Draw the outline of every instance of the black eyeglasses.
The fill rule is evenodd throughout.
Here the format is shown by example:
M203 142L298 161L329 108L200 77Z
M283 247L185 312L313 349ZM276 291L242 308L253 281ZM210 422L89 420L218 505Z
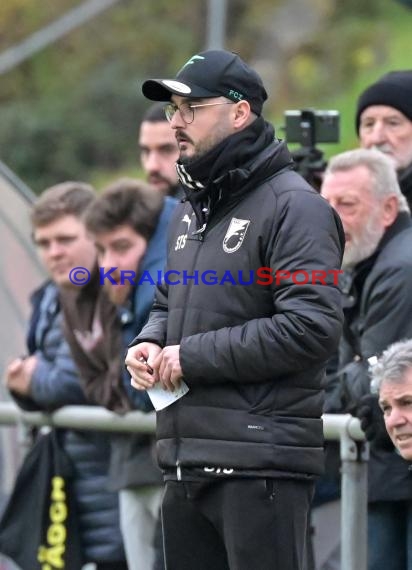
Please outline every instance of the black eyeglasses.
M197 108L211 106L234 104L234 102L224 102L208 103L200 104L184 103L178 106L172 103L167 104L164 108L165 114L168 121L171 122L176 112L179 111L181 117L183 121L187 124L191 124L194 119L194 110Z

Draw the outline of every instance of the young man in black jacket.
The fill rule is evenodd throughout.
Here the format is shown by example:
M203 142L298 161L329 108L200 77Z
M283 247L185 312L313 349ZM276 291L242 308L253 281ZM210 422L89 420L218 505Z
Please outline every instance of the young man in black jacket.
M215 568L219 569L300 570L304 565L307 522L314 481L323 468L322 399L321 381L327 359L337 346L341 330L340 294L334 277L340 266L344 240L332 208L293 170L287 146L275 139L274 130L260 115L267 93L258 74L232 52L213 49L193 56L172 80L147 80L142 91L150 99L168 101L166 113L179 145L178 173L188 197L178 208L170 231L168 265L162 284L158 285L155 302L148 322L128 352L126 361L135 389L152 388L173 397L172 403L157 413L157 452L167 485L162 507L166 562L168 570ZM179 393L183 380L190 390L178 399ZM298 273L303 271L305 284L298 284ZM313 278L319 270L324 278L321 283Z

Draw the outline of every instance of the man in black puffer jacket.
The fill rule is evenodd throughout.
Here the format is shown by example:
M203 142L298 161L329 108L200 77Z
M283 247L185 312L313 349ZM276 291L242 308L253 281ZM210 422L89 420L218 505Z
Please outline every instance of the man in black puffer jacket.
M303 569L308 513L315 479L323 470L322 395L321 384L325 363L338 344L342 320L340 292L336 284L344 244L340 224L329 205L294 171L287 147L275 139L273 128L260 116L267 94L258 74L232 52L212 50L193 56L172 80L147 80L142 91L150 99L168 101L166 112L179 144L178 172L187 194L187 201L177 208L170 232L168 265L148 322L130 348L126 362L136 389L148 389L158 382L159 393L173 395L173 403L157 413L157 452L167 485L162 507L166 562L168 570L215 568L245 570L250 568L293 570ZM190 391L176 400L183 378Z

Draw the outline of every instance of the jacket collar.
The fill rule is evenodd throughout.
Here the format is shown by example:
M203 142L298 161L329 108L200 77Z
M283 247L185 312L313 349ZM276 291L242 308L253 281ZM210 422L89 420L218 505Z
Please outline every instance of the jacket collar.
M367 275L374 264L381 251L382 251L393 238L408 228L412 227L412 222L410 214L407 212L400 212L392 225L386 230L379 243L375 251L371 256L364 260L363 260L356 265L353 270L353 280L361 279Z

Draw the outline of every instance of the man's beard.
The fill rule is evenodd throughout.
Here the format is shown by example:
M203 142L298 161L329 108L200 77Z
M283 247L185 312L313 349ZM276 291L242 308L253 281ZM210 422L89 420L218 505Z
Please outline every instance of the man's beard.
M131 285L127 283L123 285L118 285L120 284L115 285L110 283L105 283L104 286L107 295L111 302L116 305L124 305L128 299L131 289Z
M208 153L210 149L214 146L213 142L207 141L200 144L194 146L194 151L193 155L189 155L181 154L179 158L181 164L187 166L194 163Z
M175 193L179 183L175 180L171 180L165 177L158 173L152 173L147 176L147 181L148 183L158 187L162 187L162 191L167 195L168 194L172 195Z
M379 216L375 213L368 221L364 228L356 235L351 234L351 241L345 247L345 249L342 264L342 269L349 269L371 256L376 250L379 243L385 231L378 223Z
M389 144L385 143L381 144L378 144L371 147L372 150L377 150L389 158L393 165L395 169L396 170L400 169L400 164L399 166L398 159L393 155L392 151L392 147Z
M222 123L206 138L196 144L184 133L179 133L178 141L179 140L187 141L194 146L194 154L189 156L180 154L179 161L183 164L187 166L201 158L218 145L222 141L232 134L228 127L226 122L222 121Z

